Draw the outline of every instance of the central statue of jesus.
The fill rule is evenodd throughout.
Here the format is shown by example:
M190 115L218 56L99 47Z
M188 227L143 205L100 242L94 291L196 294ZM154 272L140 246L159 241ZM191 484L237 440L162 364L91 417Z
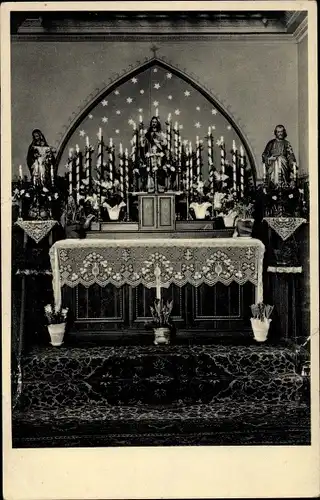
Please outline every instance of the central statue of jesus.
M166 173L166 166L169 162L170 154L165 133L161 129L161 124L157 116L153 116L148 129L145 135L144 148L144 154L148 168L148 187L152 189L155 186L150 186L154 179L156 179L158 190L164 190L165 188L167 174Z

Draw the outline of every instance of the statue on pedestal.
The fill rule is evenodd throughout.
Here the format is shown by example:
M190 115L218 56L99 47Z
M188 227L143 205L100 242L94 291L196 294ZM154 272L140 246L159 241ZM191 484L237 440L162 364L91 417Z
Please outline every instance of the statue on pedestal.
M32 131L32 141L28 149L27 160L27 164L29 168L33 184L38 185L47 186L53 184L53 180L56 175L56 171L54 151L48 144L43 134L38 128Z
M276 185L280 185L284 186L290 184L291 180L296 178L297 165L295 156L290 142L286 140L287 134L285 127L282 125L277 125L274 131L275 139L273 139L268 142L262 155L262 160L265 166L265 179L267 183L273 182Z

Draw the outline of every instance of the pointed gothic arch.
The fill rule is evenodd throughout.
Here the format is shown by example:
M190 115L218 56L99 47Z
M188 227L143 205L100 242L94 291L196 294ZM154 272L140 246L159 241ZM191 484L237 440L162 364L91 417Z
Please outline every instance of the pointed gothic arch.
M113 92L116 88L130 79L135 77L146 70L154 66L158 66L170 72L190 85L211 103L224 117L231 125L241 140L247 156L249 165L251 170L254 183L256 182L257 176L257 169L251 147L244 133L232 115L214 95L193 78L182 70L175 67L169 63L157 57L151 59L126 72L122 75L118 76L92 98L87 103L76 117L71 123L60 144L57 154L57 165L59 166L62 155L71 137L76 129L82 121L93 109L99 102Z

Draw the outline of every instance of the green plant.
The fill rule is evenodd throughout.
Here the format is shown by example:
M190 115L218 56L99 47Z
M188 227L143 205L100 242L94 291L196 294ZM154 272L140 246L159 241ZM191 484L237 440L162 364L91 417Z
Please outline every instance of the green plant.
M151 314L152 314L153 322L155 328L166 327L171 326L170 318L173 306L173 300L165 302L161 299L155 299L154 306L150 306Z

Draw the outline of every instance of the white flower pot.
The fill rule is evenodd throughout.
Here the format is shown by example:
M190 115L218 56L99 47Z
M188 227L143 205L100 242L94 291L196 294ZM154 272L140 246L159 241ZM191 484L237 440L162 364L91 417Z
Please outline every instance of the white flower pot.
M190 208L194 210L195 216L197 220L202 220L206 218L208 208L212 206L212 204L208 202L199 203L197 202L193 202L190 204Z
M169 328L165 327L160 327L158 328L154 328L154 336L155 334L154 343L155 345L164 344L170 344L170 332Z
M251 318L251 323L254 336L254 339L258 342L265 342L267 339L270 324L272 320L266 318L262 321L256 318Z
M48 330L50 335L51 341L51 345L54 346L60 346L62 345L65 332L66 323L62 323L58 324L52 324L48 325Z

